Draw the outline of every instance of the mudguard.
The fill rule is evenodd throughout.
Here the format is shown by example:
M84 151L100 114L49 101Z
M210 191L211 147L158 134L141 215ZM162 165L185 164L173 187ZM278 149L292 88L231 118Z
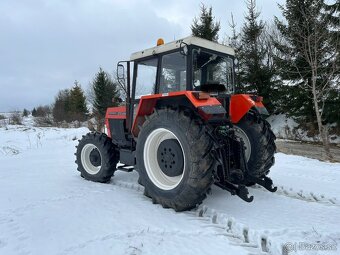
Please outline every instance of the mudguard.
M132 128L132 132L135 137L137 137L139 132L139 126L141 126L145 120L145 116L152 114L157 103L161 100L173 100L175 103L177 99L181 100L185 99L192 107L196 108L203 119L208 120L213 116L226 114L226 112L224 108L220 102L215 98L211 97L204 99L199 99L194 96L195 91L181 91L177 92L171 92L167 93L150 95L141 97L133 124Z
M251 108L255 108L261 115L269 115L269 114L262 102L262 97L246 94L235 94L237 95L232 95L231 98L229 108L229 112L230 118L232 123L237 123L241 120L243 116L247 114Z

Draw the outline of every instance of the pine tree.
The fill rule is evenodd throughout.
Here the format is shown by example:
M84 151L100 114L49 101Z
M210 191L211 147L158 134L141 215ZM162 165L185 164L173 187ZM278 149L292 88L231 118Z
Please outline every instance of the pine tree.
M37 112L35 107L32 111L32 116L35 117L36 117Z
M103 120L105 116L106 111L108 107L118 106L119 102L121 101L118 86L111 78L109 74L104 71L100 68L98 73L96 74L94 79L91 85L91 89L93 92L94 97L93 100L93 111L101 127L103 124Z
M22 113L23 117L27 117L29 115L29 111L26 109L23 110L23 115Z
M67 121L65 122L78 121L85 121L88 114L88 110L86 104L86 98L83 90L82 89L80 84L76 80L71 90L67 89L59 91L56 97L54 102L52 111L53 117L56 122Z
M279 53L275 58L275 62L279 73L282 79L289 82L289 85L283 89L283 96L285 96L288 104L283 105L283 111L290 116L293 116L301 119L301 122L312 123L314 119L314 113L313 104L310 98L312 97L311 93L308 89L308 85L306 81L310 75L308 68L308 64L298 49L303 46L299 43L299 38L294 34L293 30L303 25L303 20L300 11L300 2L304 2L304 0L291 1L287 0L286 5L286 10L283 6L279 6L288 24L284 24L275 17L275 23L284 40L280 42L274 41L274 44ZM295 55L294 59L290 57L287 58L287 55ZM292 41L292 45L287 44L287 40ZM303 72L297 72L297 69L303 70ZM301 33L306 33L306 31L301 31Z
M67 90L63 90L59 91L55 99L55 101L53 105L52 113L54 121L56 122L67 121L67 122L71 120L69 116L68 117L69 109L69 105L70 91L66 89Z
M329 25L328 29L330 36L330 43L333 47L333 51L334 50L338 51L337 58L337 63L338 69L336 73L336 74L339 78L340 71L340 67L339 69L340 63L339 51L340 37L340 1L336 1L332 4L324 4L323 6L323 10L322 15L321 17L327 21ZM337 87L340 89L340 86Z
M339 51L340 38L340 1L335 1L334 3L324 4L323 8L324 10L323 14L323 18L329 21L329 26L330 24L329 30L331 38L331 45L335 46L335 50ZM326 119L328 123L337 123L338 128L340 131L340 84L339 82L340 68L338 68L337 72L335 73L337 85L330 90L329 95L325 103L325 111L324 109L325 114L324 118ZM337 56L337 61L336 65L339 67L340 65L340 61L339 52L338 52Z
M203 3L200 8L201 12L199 18L195 17L191 26L192 34L194 36L217 42L218 40L218 33L220 29L220 22L214 22L214 18L212 14L212 7L207 8Z
M84 92L81 87L81 86L78 81L75 81L74 85L70 92L70 100L69 105L70 103L70 109L69 109L73 120L84 121L86 118L87 113L88 115L88 110L86 104L86 98Z
M248 13L244 20L246 20L242 28L240 40L240 44L238 48L238 54L239 68L236 70L239 77L239 92L252 93L258 94L264 97L264 102L267 108L271 112L275 111L274 106L275 101L274 92L275 82L274 78L275 70L269 59L265 30L265 25L263 21L259 20L260 12L256 12L256 5L255 0L248 0L247 5Z
M336 123L339 131L340 129L340 90L339 88L337 89L332 89L329 93L329 95L325 102L324 109L324 119L326 119L328 123Z

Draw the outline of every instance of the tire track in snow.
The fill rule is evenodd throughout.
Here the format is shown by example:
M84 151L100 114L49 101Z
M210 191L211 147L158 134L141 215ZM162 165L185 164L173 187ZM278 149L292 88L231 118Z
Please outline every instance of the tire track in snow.
M334 177L326 176L318 176L318 178L316 179L313 175L309 175L296 172L294 173L289 172L289 173L286 172L281 174L284 176L291 177L296 178L296 177L307 180L311 180L313 181L317 180L321 181L329 183L337 183L335 178Z
M292 188L290 188L283 186L279 185L277 186L278 190L272 194L287 196L286 197L297 199L300 200L307 202L313 202L325 205L334 206L340 206L340 201L336 199L338 198L332 197L328 197L323 194L318 194L314 192L310 192L302 190L297 191ZM269 192L262 187L258 185L256 185L252 187L251 188L259 190L263 192Z
M217 213L215 209L207 207L206 205L200 205L197 209L190 211L182 212L192 218L192 220L204 222L203 228L213 228L217 231L217 235L222 235L228 238L231 245L239 246L243 247L249 251L249 254L276 254L281 255L281 253L273 253L273 246L276 250L279 245L281 248L281 244L277 244L270 240L268 236L264 233L253 229L251 229L247 226L237 221L233 217L229 217L225 214L221 213ZM129 182L116 180L111 181L114 185L133 190L142 193L144 189L144 187L136 183Z
M31 209L36 209L34 208L45 206L46 204L60 202L69 200L74 199L83 198L89 195L87 194L89 193L81 193L80 195L78 194L71 195L67 196L59 197L48 199L37 200L36 202L27 204L26 205L7 210L0 213L0 223L10 215L15 214ZM87 189L84 188L79 190L82 191L86 190L86 192L97 193L101 193L105 191L100 191L91 189Z
M10 235L8 242L9 243L6 243L0 240L0 252L2 248L6 248L6 247L10 242L10 241L14 243L14 245L11 245L13 250L15 251L15 254L22 255L28 255L32 254L30 250L28 248L27 244L29 237L26 233L21 227L20 224L17 223L13 217L9 217L11 218L2 218L0 221L0 229L3 231L9 231L5 233Z
M184 238L189 236L194 237L201 237L208 236L212 233L206 233L203 231L184 231L174 230L170 231L162 229L141 229L143 230L132 231L124 233L114 233L101 236L91 239L86 240L81 243L71 246L65 249L59 253L60 255L65 254L72 254L76 251L87 247L94 243L104 241L115 239L120 240L130 239L132 240L137 237L139 238L144 235L151 235L155 237L155 238L160 236L164 237L169 236L169 237L174 236L179 236Z
M228 239L232 245L241 246L248 250L250 255L257 254L288 255L287 251L285 248L285 242L279 238L280 232L285 232L289 230L283 229L278 232L269 233L267 230L260 231L255 229L249 228L249 226L238 221L233 217L228 216L227 214L218 212L218 210L203 204L199 206L196 210L188 211L183 213L192 217L192 220L200 221L204 223L202 227L218 229L221 231L216 235L222 235L228 238ZM313 202L324 205L335 206L339 206L338 200L328 198L322 195L318 195L314 193L308 193L301 191L300 194L291 190L281 186L278 188L279 196L281 191L283 195L294 199L295 194L299 200L310 202ZM134 179L126 181L113 180L112 184L125 188L134 190L143 193L144 187L136 183ZM263 190L263 192L269 192L260 187L254 187Z

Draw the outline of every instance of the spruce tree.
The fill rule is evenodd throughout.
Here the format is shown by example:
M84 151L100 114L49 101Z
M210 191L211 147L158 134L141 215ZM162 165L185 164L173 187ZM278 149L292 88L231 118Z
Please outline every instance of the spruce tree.
M103 120L105 116L106 111L108 107L118 106L119 102L121 101L118 86L111 78L109 74L105 72L101 67L98 72L95 76L91 85L91 89L93 92L93 111L101 127L103 124Z
M275 58L275 62L277 66L280 77L290 84L283 89L283 97L284 95L288 104L283 105L283 111L289 115L300 118L302 122L312 123L314 119L314 113L313 104L310 99L312 96L310 91L308 88L308 78L311 75L309 70L307 61L302 55L301 51L299 50L302 46L300 40L294 31L303 26L303 20L300 9L305 7L303 6L307 4L304 0L292 0L294 1L287 0L286 4L286 8L280 5L280 8L288 24L286 24L275 17L275 23L284 40L273 42L279 53ZM301 33L307 33L307 31L301 29ZM301 72L297 72L297 69L304 70Z
M330 124L336 123L339 131L340 129L340 89L338 86L337 90L335 87L334 89L330 90L329 95L325 102L324 109L324 119L326 119L328 123L332 123ZM339 136L339 132L338 130L338 134Z
M323 10L322 15L321 17L327 21L329 25L328 29L330 36L330 43L333 47L333 50L337 51L336 62L336 64L338 67L336 74L338 78L337 80L339 83L340 67L340 58L339 54L340 36L340 1L335 1L334 3L324 4L323 6ZM339 94L340 86L338 84L337 88Z
M22 113L23 117L27 117L29 115L29 111L26 109L23 110L23 115Z
M336 58L338 69L334 76L336 77L334 80L336 83L334 87L330 90L328 98L325 102L324 111L325 112L324 116L325 120L329 123L337 123L338 130L340 130L340 85L339 79L340 73L340 58L339 54L340 40L340 1L335 1L332 3L324 4L323 9L323 13L322 11L323 18L329 21L329 31L331 38L331 45L338 47L334 49L338 51Z
M57 96L56 96L52 111L53 117L55 122L60 122L64 121L68 122L72 120L70 112L70 90L66 89L58 92Z
M81 87L81 86L78 81L75 81L74 85L70 92L70 111L73 120L84 121L86 118L87 113L88 115L88 110L86 104L86 98L84 92Z
M36 117L37 112L36 109L37 108L33 108L32 112L32 116L35 117Z
M276 84L273 78L275 73L274 67L268 59L269 58L265 30L265 25L263 21L259 19L260 13L256 9L256 5L255 0L249 0L247 3L248 12L244 23L240 37L240 44L238 48L238 54L239 68L237 68L237 76L239 76L239 92L250 93L254 93L264 97L264 102L268 110L272 113L275 109L274 107L275 99L275 93L274 88Z
M86 104L86 98L80 84L76 80L71 90L67 89L59 91L55 99L53 106L52 112L54 121L59 122L64 121L68 122L75 121L85 121L88 114L88 110Z
M194 36L217 42L218 40L218 33L220 29L220 22L216 22L214 21L215 17L213 17L212 12L212 7L207 8L204 4L201 4L200 10L201 12L199 18L195 17L191 26L192 34Z

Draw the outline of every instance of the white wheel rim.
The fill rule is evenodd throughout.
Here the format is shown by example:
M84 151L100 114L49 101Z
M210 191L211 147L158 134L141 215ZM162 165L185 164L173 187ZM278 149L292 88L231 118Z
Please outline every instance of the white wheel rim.
M148 136L144 145L144 151L143 155L144 165L148 176L154 185L163 190L170 190L176 188L183 178L185 170L185 161L186 163L185 156L181 143L177 137L174 133L164 128L159 128L153 131L152 131L150 135ZM183 153L184 163L183 170L182 174L177 176L171 177L165 174L161 169L158 163L157 156L157 152L160 145L163 141L168 139L176 139L179 143Z
M86 144L83 148L81 152L81 161L82 165L87 173L94 175L98 173L100 171L101 167L102 166L95 166L91 163L90 159L90 155L93 150L96 149L97 149L101 157L100 151L98 149L95 145L91 144Z
M235 125L234 127L235 129L235 134L237 137L242 139L244 143L245 150L245 154L246 162L248 162L250 158L251 152L251 144L249 139L245 132L242 129Z

